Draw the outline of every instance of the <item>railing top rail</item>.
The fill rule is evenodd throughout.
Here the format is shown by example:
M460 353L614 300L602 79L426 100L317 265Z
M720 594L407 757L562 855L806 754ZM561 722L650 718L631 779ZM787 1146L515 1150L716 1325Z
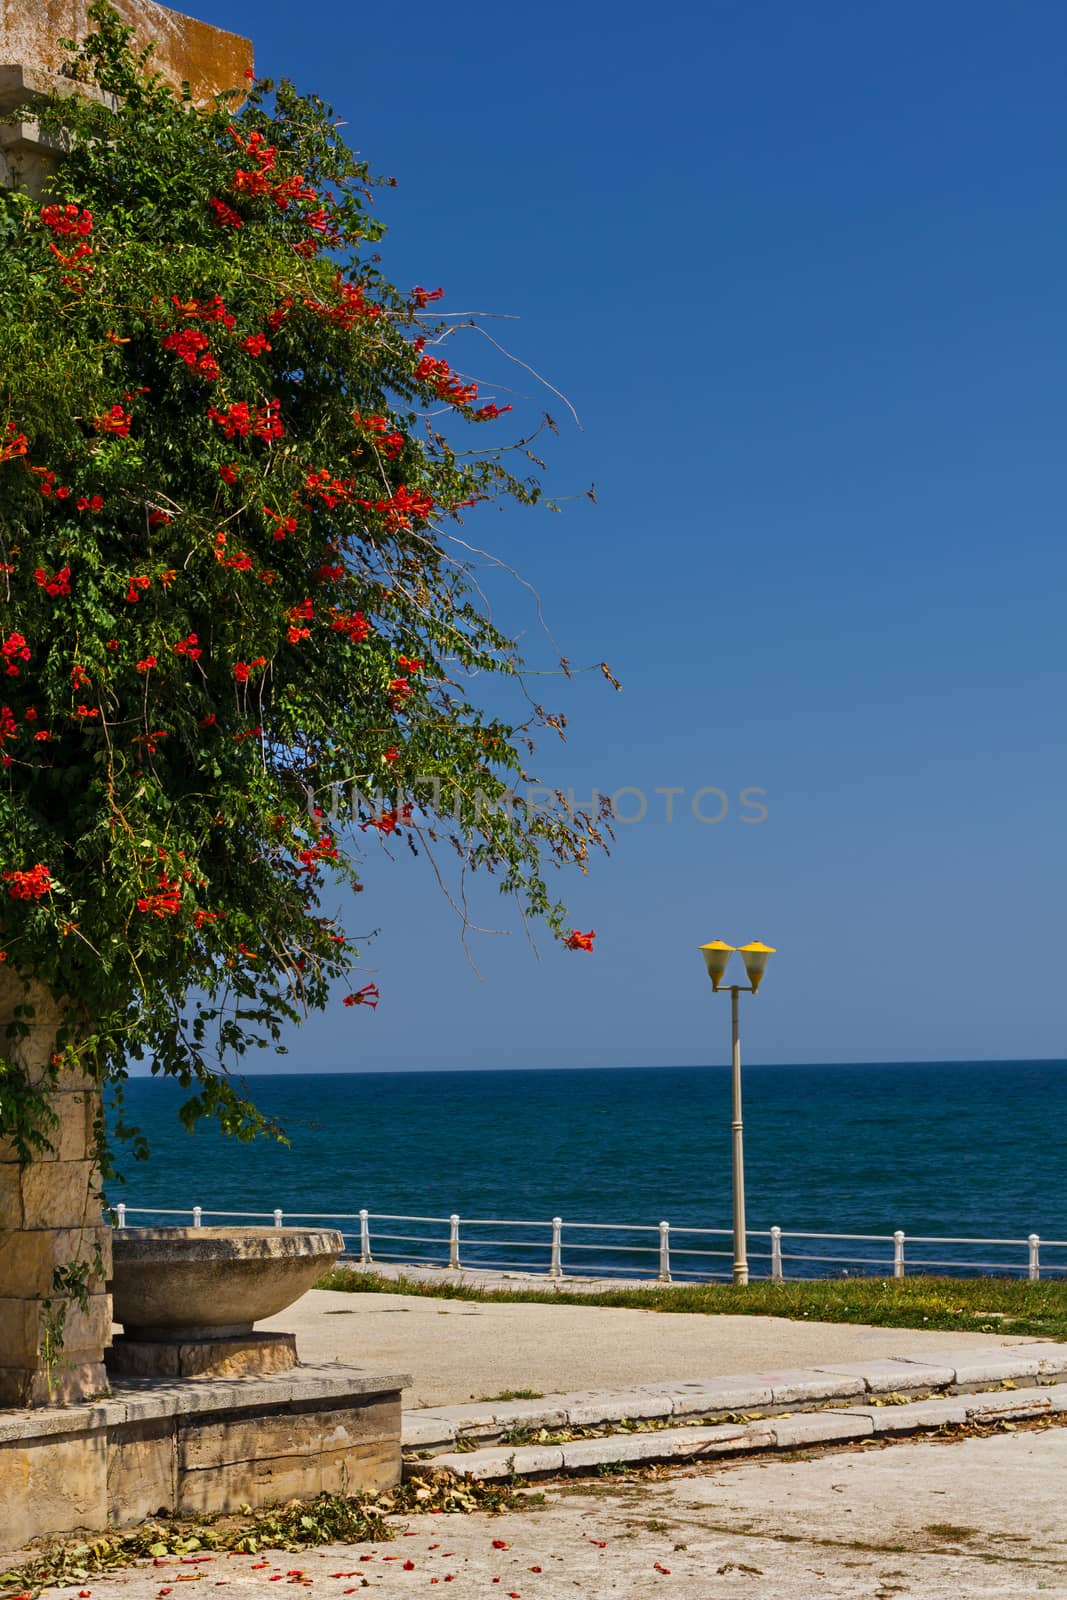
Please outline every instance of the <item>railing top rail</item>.
M431 1223L439 1223L445 1226L449 1226L451 1218L447 1216L443 1217L376 1213L368 1213L368 1220Z
M538 1228L552 1229L553 1221L537 1221L510 1219L470 1217L464 1215L460 1218L466 1226L478 1226ZM566 1224L569 1228L572 1224Z
M1026 1247L1030 1241L1026 1238L1007 1239L1003 1238L978 1238L939 1236L922 1236L910 1234L906 1236L909 1244L943 1244L1015 1246ZM1042 1238L1040 1242L1042 1248L1064 1247L1067 1242Z

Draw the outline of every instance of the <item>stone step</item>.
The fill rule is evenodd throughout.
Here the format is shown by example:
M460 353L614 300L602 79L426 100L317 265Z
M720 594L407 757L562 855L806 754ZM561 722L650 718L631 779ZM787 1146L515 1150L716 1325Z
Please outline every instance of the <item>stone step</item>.
M743 1413L757 1412L768 1416L895 1395L922 1397L974 1393L1002 1384L1067 1379L1067 1345L1035 1340L1027 1344L941 1351L936 1358L875 1359L854 1363L830 1363L815 1369L790 1369L725 1377L648 1383L612 1391L585 1391L547 1395L535 1401L498 1402L490 1401L404 1411L402 1444L408 1456L422 1458L456 1452L456 1445L504 1445L517 1434L603 1426L626 1421L731 1424Z
M552 1445L504 1445L434 1456L433 1465L481 1481L545 1477L603 1467L722 1459L752 1453L852 1443L864 1439L914 1435L973 1424L991 1424L1050 1416L1067 1416L1067 1383L983 1393L963 1393L883 1406L856 1404L837 1409L779 1415L751 1421L707 1426L669 1427L642 1433L611 1434Z

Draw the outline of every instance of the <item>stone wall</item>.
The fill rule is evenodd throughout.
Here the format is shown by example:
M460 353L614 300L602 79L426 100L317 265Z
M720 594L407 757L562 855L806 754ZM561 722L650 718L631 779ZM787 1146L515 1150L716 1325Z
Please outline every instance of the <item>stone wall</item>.
M372 1375L334 1366L257 1379L197 1381L118 1386L110 1399L97 1404L39 1411L0 1413L0 1549L14 1549L35 1538L142 1521L163 1511L194 1515L270 1505L323 1492L373 1495L400 1482L400 1389L411 1381L407 1375Z

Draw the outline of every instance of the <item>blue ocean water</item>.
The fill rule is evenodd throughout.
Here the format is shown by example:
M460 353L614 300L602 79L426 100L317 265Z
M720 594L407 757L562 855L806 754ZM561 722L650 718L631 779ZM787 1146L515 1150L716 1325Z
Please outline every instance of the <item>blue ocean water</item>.
M175 1116L184 1093L172 1083L141 1079L128 1085L128 1112L150 1139L148 1162L126 1161L126 1183L110 1185L108 1198L133 1207L300 1214L371 1212L411 1216L568 1221L729 1228L731 1211L729 1071L713 1068L263 1075L246 1080L254 1099L285 1126L291 1144L237 1145L206 1125L187 1135ZM745 1157L749 1228L803 1231L1021 1239L1030 1233L1067 1240L1067 1162L1062 1134L1067 1121L1067 1061L745 1067ZM567 1265L631 1267L641 1264L636 1255L570 1251ZM881 1263L885 1249L793 1243L796 1254L869 1254ZM594 1246L654 1244L652 1237L575 1234L571 1238ZM379 1253L438 1258L442 1247L381 1242ZM441 1228L381 1223L379 1231L439 1240ZM464 1243L465 1260L496 1260L500 1246ZM527 1255L543 1266L545 1231ZM465 1236L495 1241L498 1233L465 1227ZM706 1261L704 1268L721 1271L729 1262ZM1048 1257L1067 1266L1067 1251Z

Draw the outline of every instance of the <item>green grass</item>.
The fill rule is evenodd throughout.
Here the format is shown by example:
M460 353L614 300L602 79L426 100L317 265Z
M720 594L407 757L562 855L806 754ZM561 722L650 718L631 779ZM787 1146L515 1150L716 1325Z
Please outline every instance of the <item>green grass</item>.
M530 1303L629 1308L664 1313L773 1315L798 1320L1039 1336L1067 1341L1067 1283L999 1278L950 1278L916 1275L899 1280L875 1278L795 1281L782 1284L758 1283L741 1288L730 1284L683 1284L590 1293L529 1289L485 1290L462 1284L414 1281L337 1267L319 1282L318 1287L357 1293L396 1294L490 1303Z

